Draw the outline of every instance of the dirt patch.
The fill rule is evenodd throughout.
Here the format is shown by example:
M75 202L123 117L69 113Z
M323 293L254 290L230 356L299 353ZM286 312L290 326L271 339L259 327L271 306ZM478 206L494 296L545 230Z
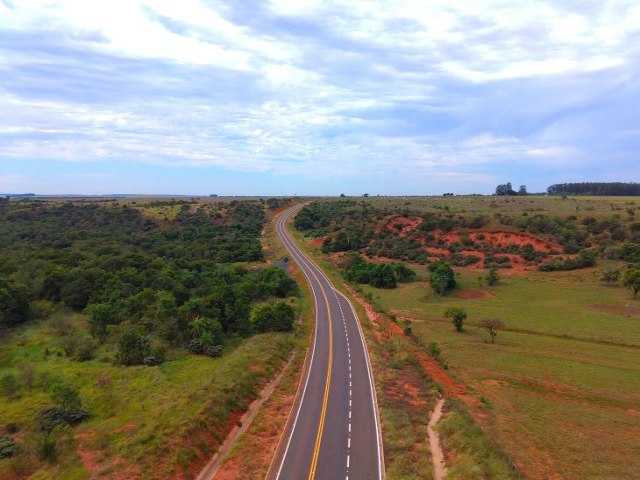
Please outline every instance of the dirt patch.
M313 238L309 243L312 247L319 248L321 248L323 244L323 239L321 238Z
M138 429L140 427L136 424L131 423L133 424L126 424L112 431L112 433L119 433L123 432L134 431Z
M501 387L506 385L506 382L498 380L492 379L486 379L488 380L484 380L482 383L488 386L492 386Z
M390 218L384 226L383 229L390 232L397 234L401 236L405 236L416 229L422 222L422 219L418 217L410 218L403 216L395 216ZM382 229L377 229L378 234Z
M588 307L602 312L609 313L626 316L627 317L633 317L640 318L640 306L638 306L631 304L629 306L596 304L590 304L592 305L587 305Z
M494 298L494 295L488 292L484 292L476 290L466 289L468 290L459 290L455 292L455 296L459 298L468 299Z

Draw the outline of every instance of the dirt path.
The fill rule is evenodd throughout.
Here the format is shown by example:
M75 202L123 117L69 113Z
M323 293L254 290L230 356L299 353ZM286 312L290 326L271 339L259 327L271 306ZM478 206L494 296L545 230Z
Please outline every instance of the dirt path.
M251 403L248 409L240 419L240 426L234 427L218 450L200 472L195 480L212 480L220 467L225 457L240 436L247 431L251 423L266 400L268 400L292 362L294 355L291 355L279 373L262 391L259 397Z
M444 402L444 398L440 398L438 401L432 414L428 426L428 432L430 448L432 454L432 458L434 470L434 480L444 480L446 473L446 467L444 461L444 455L440 441L439 434L436 429L437 424L442 415L442 410Z

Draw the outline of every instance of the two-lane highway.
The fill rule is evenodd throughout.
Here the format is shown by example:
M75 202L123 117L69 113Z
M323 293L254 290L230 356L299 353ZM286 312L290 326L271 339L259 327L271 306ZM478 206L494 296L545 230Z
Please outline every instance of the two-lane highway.
M303 271L308 281L315 300L316 318L313 343L311 347L307 372L300 389L296 405L287 425L268 477L283 480L336 480L383 479L384 475L382 447L373 378L364 339L356 314L348 300L334 288L329 279L315 263L299 249L286 231L285 222L301 208L294 207L280 214L277 223L277 232L292 257Z

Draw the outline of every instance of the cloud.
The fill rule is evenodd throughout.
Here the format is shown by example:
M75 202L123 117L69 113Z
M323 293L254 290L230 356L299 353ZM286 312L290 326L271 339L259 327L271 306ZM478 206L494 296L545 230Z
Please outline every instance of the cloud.
M393 175L398 186L415 184L414 178L431 178L436 189L445 180L485 184L519 166L541 184L584 165L593 176L604 172L602 157L610 158L609 168L629 164L640 148L636 132L640 114L633 106L639 103L640 6L634 1L583 2L579 10L570 2L535 1L514 3L492 0L464 4L442 0L422 4L407 0L394 2L370 1L233 2L122 0L100 3L77 0L0 0L0 166L33 160L88 162L119 160L148 164L210 168L317 179L328 184L335 178L369 179L384 186L381 176Z

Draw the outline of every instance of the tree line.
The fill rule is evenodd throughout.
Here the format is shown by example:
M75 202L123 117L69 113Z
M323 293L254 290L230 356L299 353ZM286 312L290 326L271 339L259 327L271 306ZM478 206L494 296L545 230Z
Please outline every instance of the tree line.
M566 183L550 185L547 189L547 193L551 195L577 195L600 196L636 196L640 195L640 183L608 182L583 182L579 183Z

